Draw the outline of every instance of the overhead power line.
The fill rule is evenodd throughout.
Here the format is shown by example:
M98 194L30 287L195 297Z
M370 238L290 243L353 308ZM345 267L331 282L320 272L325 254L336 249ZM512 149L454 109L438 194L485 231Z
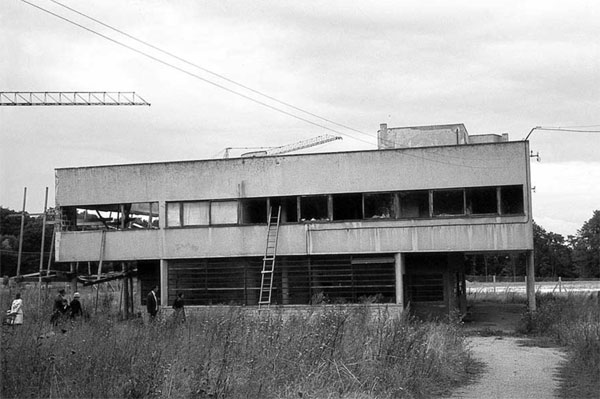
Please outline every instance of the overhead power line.
M575 129L559 127L551 127L535 126L537 127L533 127L527 135L523 140L523 141L527 141L528 139L535 130L555 131L570 132L592 133L600 133L600 130L591 130Z
M575 129L571 128L551 127L546 127L541 129L541 130L554 131L576 132L589 133L600 133L600 130L591 130Z
M576 129L593 128L600 127L600 124L595 124L597 125L588 125L570 126L559 126L555 128L566 129Z
M321 116L269 95L233 80L223 75L210 70L183 58L173 53L158 47L148 42L138 38L120 29L114 27L84 13L55 0L50 1L68 10L86 18L135 41L177 60L228 82L232 84L273 101L321 120L332 124L370 137L375 137L371 134L367 133L346 125Z
M53 16L87 31L125 48L137 53L164 65L174 69L226 91L268 108L294 118L337 134L344 135L365 143L373 145L373 143L356 137L347 133L341 132L337 130L297 115L244 94L217 83L158 58L143 51L135 48L103 34L40 6L32 3L26 0L20 0L29 5Z
M233 94L275 111L320 128L372 145L375 145L370 141L364 140L348 133L337 130L269 104L218 83L212 81L141 50L119 41L63 16L31 2L26 0L21 1L48 14L91 33L161 64ZM90 19L104 26L187 64L195 67L219 77L231 83L276 102L340 127L377 139L375 135L369 134L319 116L250 88L203 68L132 36L62 4L53 0L49 0L55 3L78 14ZM437 158L430 158L420 155L405 152L406 156L443 164L475 169L501 169L505 166L478 166L449 162L445 160ZM379 138L378 140L393 144L390 140Z

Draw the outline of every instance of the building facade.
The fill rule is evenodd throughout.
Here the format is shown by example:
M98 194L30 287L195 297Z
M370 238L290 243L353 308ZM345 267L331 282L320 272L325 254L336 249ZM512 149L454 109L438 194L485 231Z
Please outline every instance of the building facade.
M526 255L529 270L533 270L533 245L528 142L498 140L470 145L465 129L462 142L438 145L437 138L430 144L419 138L418 147L398 146L382 124L379 150L328 153L68 168L56 169L56 205L62 225L56 236L56 257L59 262L107 262L135 264L144 293L158 282L162 306L172 303L178 291L185 294L186 304L201 306L221 304L252 306L258 304L269 209L281 209L272 303L280 305L375 302L445 313L465 309L464 257L474 253L505 253Z

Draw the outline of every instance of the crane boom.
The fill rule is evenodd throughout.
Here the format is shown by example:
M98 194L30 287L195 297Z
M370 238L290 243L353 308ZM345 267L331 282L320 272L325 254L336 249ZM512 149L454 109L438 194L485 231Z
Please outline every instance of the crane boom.
M275 155L287 153L327 143L333 141L342 139L342 136L325 135L320 136L290 144L278 147L271 148L266 150L266 155Z
M99 92L77 91L70 92L64 91L30 92L20 92L0 92L0 106L95 106L124 105L137 106L141 105L150 106L148 102L134 92Z

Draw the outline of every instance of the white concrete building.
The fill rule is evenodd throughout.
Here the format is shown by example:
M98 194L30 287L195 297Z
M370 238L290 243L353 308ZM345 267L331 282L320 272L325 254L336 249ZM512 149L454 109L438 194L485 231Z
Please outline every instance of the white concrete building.
M383 124L379 133L380 150L172 162L56 169L56 203L62 226L56 237L56 258L64 262L129 262L137 267L144 294L158 282L162 306L171 304L177 292L184 292L187 305L231 304L253 306L258 302L267 229L268 208L282 206L273 289L273 304L300 305L328 302L358 303L366 299L446 313L456 308L465 311L464 256L471 253L512 253L527 254L529 272L533 270L533 244L528 141L510 142L506 138L470 141L463 125L390 129ZM405 146L402 129L410 129L411 139L420 147ZM432 140L416 136L433 132ZM454 136L454 144L443 140ZM531 294L530 306L536 306Z

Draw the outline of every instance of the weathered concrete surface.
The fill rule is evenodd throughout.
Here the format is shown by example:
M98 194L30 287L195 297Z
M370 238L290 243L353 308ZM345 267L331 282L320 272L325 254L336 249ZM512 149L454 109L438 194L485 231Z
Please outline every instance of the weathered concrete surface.
M537 398L544 399L555 397L555 391L558 387L558 382L555 378L559 364L563 359L563 353L555 348L545 348L526 346L522 346L523 339L512 337L473 337L469 339L474 358L486 364L485 373L477 383L462 388L455 392L450 398L479 399L483 398L522 399L533 399Z

